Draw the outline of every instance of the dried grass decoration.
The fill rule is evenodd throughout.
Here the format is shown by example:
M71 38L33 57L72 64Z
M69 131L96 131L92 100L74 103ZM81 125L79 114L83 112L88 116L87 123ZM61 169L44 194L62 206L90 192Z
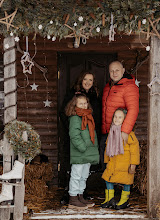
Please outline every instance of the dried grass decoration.
M5 128L5 134L9 142L13 148L13 150L16 155L19 154L25 159L30 162L33 158L41 152L41 143L39 134L34 130L30 124L20 121L14 120L6 125Z

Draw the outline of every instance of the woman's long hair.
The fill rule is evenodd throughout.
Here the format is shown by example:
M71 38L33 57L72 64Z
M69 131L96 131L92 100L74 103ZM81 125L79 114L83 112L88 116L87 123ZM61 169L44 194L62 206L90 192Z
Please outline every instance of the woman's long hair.
M88 109L91 109L92 111L92 108L89 102L89 100L86 96L85 94L79 93L80 94L76 94L68 103L65 109L65 113L68 117L71 116L76 115L75 107L76 107L78 97L79 98L85 98L87 101L88 105Z
M90 88L91 92L95 90L95 91L97 95L98 98L99 92L97 84L97 81L95 75L95 74L90 71L82 71L79 76L74 86L74 88L77 92L85 90L84 89L82 86L82 82L84 78L87 74L89 74L93 75L93 86Z

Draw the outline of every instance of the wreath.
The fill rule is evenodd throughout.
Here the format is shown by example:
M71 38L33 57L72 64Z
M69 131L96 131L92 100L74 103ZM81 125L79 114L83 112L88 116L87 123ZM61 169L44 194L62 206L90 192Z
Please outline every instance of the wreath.
M16 155L19 154L25 159L28 161L30 161L37 155L41 152L41 143L39 134L33 129L31 125L25 122L14 120L6 125L5 128L5 135L8 140L10 144L13 148L13 150ZM24 133L26 137L24 139Z

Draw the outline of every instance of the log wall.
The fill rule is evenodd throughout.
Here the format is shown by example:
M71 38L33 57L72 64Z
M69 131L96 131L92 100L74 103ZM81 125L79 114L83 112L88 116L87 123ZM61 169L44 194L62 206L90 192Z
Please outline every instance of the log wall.
M117 36L114 42L109 43L107 38L93 38L88 40L86 45L81 44L77 49L73 48L73 39L69 39L53 42L49 40L39 37L33 42L31 35L29 38L29 51L32 58L35 52L35 43L37 50L34 60L40 65L47 68L49 72L45 75L37 68L32 66L32 74L26 76L22 71L22 66L20 61L22 54L17 51L17 73L18 91L17 95L18 113L18 120L22 120L30 123L39 133L41 137L42 147L42 152L50 158L48 159L54 163L55 175L55 184L57 184L57 171L56 173L58 162L58 133L57 106L58 102L57 98L58 84L57 75L58 69L57 62L57 52L91 52L93 51L99 53L117 53L119 61L123 61L127 71L133 68L136 62L137 51L140 51L140 58L145 57L148 53L145 49L148 43L145 38L141 38L141 42L139 41L139 37L131 36ZM136 134L140 141L147 141L147 127L148 123L147 119L148 105L148 91L147 87L148 79L148 62L145 62L138 70L136 74L139 81L141 81L140 86L140 110L137 122ZM48 94L48 100L52 102L50 107L44 107L44 102L47 98L47 92ZM21 49L25 50L25 38L20 40L20 45ZM38 86L37 91L32 91L30 86L35 82ZM45 77L49 80L47 84ZM28 76L28 85L27 84L27 78Z
M4 115L4 74L3 67L4 69L3 64L3 58L2 60L0 56L0 139L4 138L3 137L2 133L3 129Z

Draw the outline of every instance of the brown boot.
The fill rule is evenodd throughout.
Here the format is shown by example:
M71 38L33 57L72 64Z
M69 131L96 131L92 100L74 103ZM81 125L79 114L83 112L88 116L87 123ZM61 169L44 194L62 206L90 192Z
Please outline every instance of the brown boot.
M79 201L84 204L88 206L88 207L92 207L96 204L92 202L91 202L88 200L86 200L84 199L82 194L79 194Z
M68 208L72 209L76 209L83 210L88 208L88 206L83 203L79 201L78 196L70 196Z

